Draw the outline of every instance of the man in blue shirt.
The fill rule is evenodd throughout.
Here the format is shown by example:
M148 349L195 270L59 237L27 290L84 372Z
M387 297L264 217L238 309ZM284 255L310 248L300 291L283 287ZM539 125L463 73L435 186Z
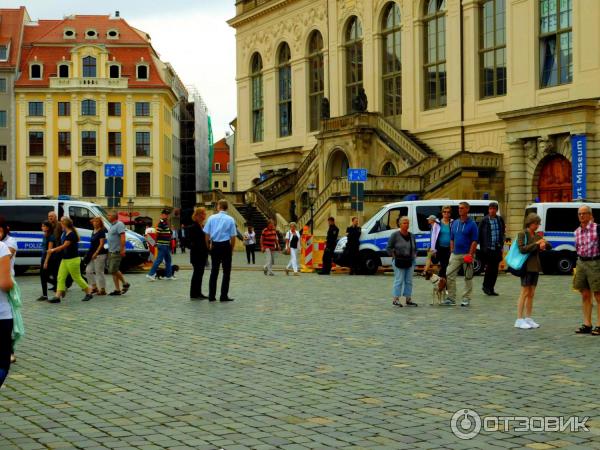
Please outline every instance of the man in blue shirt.
M222 263L223 269L223 275L222 279L220 301L225 302L234 301L228 295L232 262L232 253L234 249L237 232L235 222L233 218L227 214L228 204L226 200L222 199L217 202L218 213L209 217L204 228L206 243L211 255L211 260L212 264L209 282L209 301L216 301L216 292L219 269Z
M478 237L478 229L476 224L468 215L470 205L466 202L460 202L458 210L459 215L459 219L453 222L451 228L451 241L450 243L451 255L447 271L447 282L448 296L443 304L449 306L454 306L456 297L456 278L461 267L463 267L465 276L465 291L462 297L461 306L465 307L469 307L472 288L473 269L472 262L476 252Z

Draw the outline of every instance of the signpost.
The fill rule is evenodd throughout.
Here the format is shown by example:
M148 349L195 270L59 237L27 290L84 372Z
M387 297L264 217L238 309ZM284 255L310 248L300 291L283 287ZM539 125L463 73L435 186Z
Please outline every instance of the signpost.
M104 168L105 182L105 195L108 200L108 207L120 207L120 200L123 195L123 186L124 168L123 164L105 164Z
M571 138L572 162L572 185L573 189L572 196L573 200L580 199L585 199L587 194L586 190L587 152L587 139L586 135L572 135Z
M367 174L367 169L360 168L358 169L348 168L348 180L350 183L351 205L352 210L359 212L362 212L364 209L364 184L367 180L368 172Z

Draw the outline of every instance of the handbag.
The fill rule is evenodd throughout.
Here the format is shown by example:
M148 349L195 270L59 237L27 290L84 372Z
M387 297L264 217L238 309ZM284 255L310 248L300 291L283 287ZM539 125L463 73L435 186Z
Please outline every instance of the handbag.
M412 267L413 263L412 250L413 252L412 239L412 234L409 233L409 237L410 247L409 254L408 256L404 255L396 256L394 258L394 264L396 268L402 269L406 269Z
M524 254L520 252L518 244L518 234L511 244L508 254L506 256L505 260L507 267L507 271L512 274L520 277L526 274L526 267L525 263L530 255L528 254ZM525 246L527 243L527 231L524 234L524 240Z

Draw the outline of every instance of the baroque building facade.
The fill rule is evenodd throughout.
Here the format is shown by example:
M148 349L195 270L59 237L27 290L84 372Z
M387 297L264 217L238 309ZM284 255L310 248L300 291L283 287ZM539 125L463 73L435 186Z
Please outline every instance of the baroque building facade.
M236 2L236 16L228 22L236 31L238 112L236 134L236 188L251 191L287 218L291 201L296 202L300 224L306 224L313 209L315 227L322 232L329 214L346 219L355 214L350 207L350 186L345 176L348 167L367 168L370 176L365 186L365 216L384 203L413 193L421 198L496 198L513 232L521 226L526 204L537 198L544 201L570 200L573 192L571 136L586 136L587 200L599 200L597 141L600 53L595 50L600 42L600 2L590 0L241 0Z

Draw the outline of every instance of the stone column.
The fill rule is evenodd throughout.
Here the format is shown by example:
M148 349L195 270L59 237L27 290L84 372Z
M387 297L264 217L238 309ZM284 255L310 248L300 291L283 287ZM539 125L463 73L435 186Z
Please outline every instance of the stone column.
M506 219L508 236L510 236L522 229L525 209L528 199L528 181L525 153L522 139L508 139L508 157L506 163L506 168L505 207L503 213Z

